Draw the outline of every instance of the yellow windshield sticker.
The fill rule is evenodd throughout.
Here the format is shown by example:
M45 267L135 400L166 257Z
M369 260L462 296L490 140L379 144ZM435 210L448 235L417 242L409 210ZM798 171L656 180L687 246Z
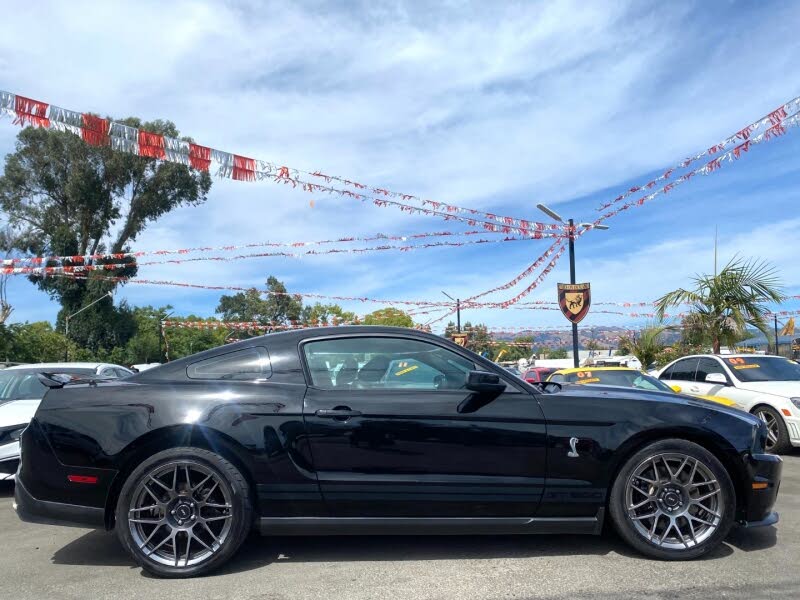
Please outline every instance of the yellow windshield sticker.
M733 367L736 370L749 369L756 368L760 368L760 364L738 364Z
M410 372L418 368L418 367L419 366L415 365L406 368L399 371L395 372L395 376L401 376Z
M590 378L580 379L575 382L579 384L584 384L595 383L600 381L600 378L594 377L596 378Z

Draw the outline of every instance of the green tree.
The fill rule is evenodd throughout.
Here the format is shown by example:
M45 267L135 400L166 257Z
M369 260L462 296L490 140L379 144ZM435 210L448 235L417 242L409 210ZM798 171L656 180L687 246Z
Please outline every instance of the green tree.
M664 295L656 303L658 317L662 320L668 307L686 303L691 304L697 320L708 333L714 354L718 354L722 344L732 346L742 337L748 325L756 328L769 338L770 332L767 320L767 303L780 303L784 298L781 283L774 268L766 262L752 259L745 260L735 256L717 275L697 275L692 278L695 287L690 290L680 288Z
M336 304L322 304L318 302L316 304L304 306L301 311L301 320L303 324L309 326L330 325L344 323L353 323L357 321L357 317L355 313L350 311L346 311L340 306Z
M212 182L209 175L175 163L163 162L114 151L108 146L90 146L71 133L29 127L19 132L15 152L6 157L4 174L0 179L0 206L12 226L24 228L25 234L14 244L19 251L42 256L125 252L149 223L180 206L196 205L205 201ZM76 320L71 338L90 348L116 346L133 327L130 315L119 314L110 303L103 302L82 313ZM62 303L57 324L60 330L65 317L117 286L116 282L97 277L79 278L30 276L32 282ZM174 137L180 136L175 125L166 121L143 123L133 117L122 122L127 125ZM132 276L137 272L131 258L90 261L96 263L131 263L131 265L105 274Z
M298 321L301 315L302 307L302 301L298 298L288 294L285 285L272 275L267 279L268 291L266 298L262 298L262 293L255 288L234 294L221 296L216 310L216 314L221 314L224 321L252 321L264 325L278 325Z
M665 347L660 338L667 328L665 325L653 325L642 329L638 332L632 332L627 338L624 343L628 353L633 355L640 361L642 368L647 369L651 364L655 362Z
M486 325L482 324L472 325L468 320L464 325L463 331L468 333L467 343L466 347L476 353L487 356L493 357L493 339L489 333Z
M563 348L550 349L545 357L547 359L567 359L569 356L567 349Z
M5 360L16 362L32 363L39 362L55 362L62 361L68 342L62 333L55 331L50 323L45 321L31 323L15 324L3 326L0 335ZM70 353L75 355L77 348L70 342Z
M184 328L171 328L164 328L164 347L170 361L225 344L233 335L240 332L216 327L206 329ZM173 317L169 319L192 322L199 322L218 323L217 319L206 319L192 315L185 317Z
M413 319L402 310L391 307L377 310L364 316L363 323L366 325L379 325L401 327L414 327Z

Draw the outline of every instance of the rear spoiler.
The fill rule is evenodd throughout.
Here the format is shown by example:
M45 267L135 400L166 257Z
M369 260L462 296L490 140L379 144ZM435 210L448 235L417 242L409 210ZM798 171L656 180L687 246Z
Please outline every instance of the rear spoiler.
M103 381L108 378L86 375L81 375L65 373L55 373L41 372L36 374L40 382L47 387L51 389L58 389L71 384L87 383L91 385L96 385L98 381Z

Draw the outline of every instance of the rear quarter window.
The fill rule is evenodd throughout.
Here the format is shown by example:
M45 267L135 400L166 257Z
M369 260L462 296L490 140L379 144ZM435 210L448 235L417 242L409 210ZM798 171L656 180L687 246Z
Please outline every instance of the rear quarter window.
M219 355L192 363L187 368L187 375L190 379L213 380L255 381L269 379L272 374L271 364L267 348L256 346Z

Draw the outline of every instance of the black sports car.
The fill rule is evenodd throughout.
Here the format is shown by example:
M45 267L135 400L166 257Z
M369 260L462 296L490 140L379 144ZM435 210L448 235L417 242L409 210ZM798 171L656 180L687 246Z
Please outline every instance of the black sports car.
M267 534L599 533L608 516L624 539L645 555L662 559L695 559L718 545L735 522L750 526L774 524L778 517L772 510L780 484L781 458L764 453L766 426L752 415L676 394L599 386L537 387L515 377L493 363L440 337L408 329L363 326L312 329L273 334L206 351L117 381L61 385L55 380L22 438L22 458L15 492L18 515L27 521L116 528L120 541L143 568L162 576L179 577L205 573L228 561L253 527Z

